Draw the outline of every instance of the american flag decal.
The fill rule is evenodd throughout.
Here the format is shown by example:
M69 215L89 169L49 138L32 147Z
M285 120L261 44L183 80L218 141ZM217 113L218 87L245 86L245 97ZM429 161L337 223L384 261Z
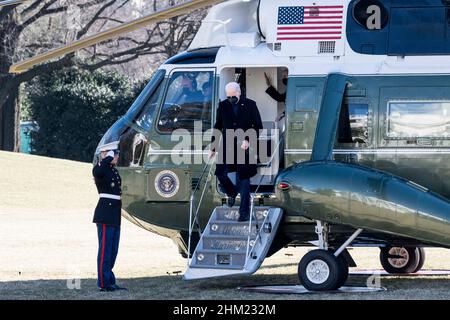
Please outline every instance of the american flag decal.
M342 38L343 19L344 11L344 6L286 6L278 8L277 41L289 40L338 40Z

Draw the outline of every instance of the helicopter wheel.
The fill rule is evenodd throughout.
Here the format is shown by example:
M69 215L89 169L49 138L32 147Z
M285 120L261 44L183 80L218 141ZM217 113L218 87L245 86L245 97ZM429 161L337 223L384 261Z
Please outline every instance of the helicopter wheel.
M298 267L298 276L301 283L307 290L314 291L329 291L338 289L346 280L348 276L348 266L344 258L335 257L332 252L320 249L319 249L308 252L301 260Z
M415 247L385 247L381 248L380 257L380 261L383 267L388 273L393 274L404 274L413 273L419 271L423 265L425 256L423 249Z
M349 274L349 265L344 255L342 254L340 254L337 258L338 262L340 265L340 278L338 284L338 288L342 287L346 282L348 278Z
M424 265L425 261L425 252L424 248L420 247L418 247L419 255L419 263L415 270L412 272L415 273L421 270Z

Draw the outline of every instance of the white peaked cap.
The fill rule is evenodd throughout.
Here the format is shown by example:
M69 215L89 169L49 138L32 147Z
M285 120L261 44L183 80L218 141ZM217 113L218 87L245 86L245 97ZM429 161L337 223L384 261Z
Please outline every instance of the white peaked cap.
M107 144L101 145L99 148L99 152L109 151L118 149L119 143L119 141L115 141Z

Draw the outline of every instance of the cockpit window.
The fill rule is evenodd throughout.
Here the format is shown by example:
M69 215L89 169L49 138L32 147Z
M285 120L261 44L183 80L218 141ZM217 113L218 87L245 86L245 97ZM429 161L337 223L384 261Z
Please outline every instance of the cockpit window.
M171 78L164 103L162 107L158 121L158 131L166 133L170 133L177 129L185 129L191 132L194 132L194 121L202 121L203 132L211 128L211 118L214 81L214 75L212 71L190 71L188 72L174 72Z
M137 117L141 116L143 108L151 96L154 96L155 91L160 87L165 75L165 70L162 69L157 71L134 102L128 111L125 116L128 121L134 121Z
M163 85L164 82L161 81L150 96L142 109L134 121L137 125L146 131L150 130L154 116L154 112L158 105L159 98L162 91Z

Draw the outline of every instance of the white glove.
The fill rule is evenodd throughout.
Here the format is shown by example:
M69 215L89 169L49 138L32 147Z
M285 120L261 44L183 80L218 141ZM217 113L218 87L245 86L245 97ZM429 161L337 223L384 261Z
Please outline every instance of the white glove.
M114 159L115 154L114 156L114 151L110 150L112 151L110 151L107 153L107 157L113 157Z

